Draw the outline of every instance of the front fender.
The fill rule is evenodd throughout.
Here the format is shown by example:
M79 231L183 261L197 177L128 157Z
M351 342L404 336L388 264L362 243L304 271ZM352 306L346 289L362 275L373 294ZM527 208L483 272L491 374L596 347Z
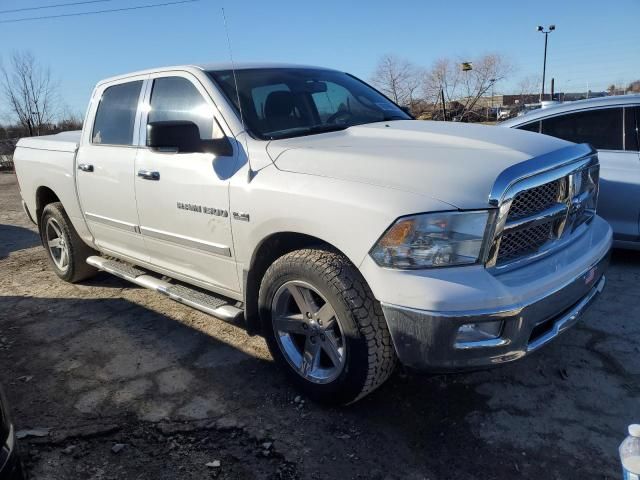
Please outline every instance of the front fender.
M293 232L315 237L333 246L345 254L354 265L359 266L371 248L380 236L398 217L414 213L451 209L449 205L426 196L378 186L323 177L282 171L272 166L262 169L249 184L243 183L244 175L236 175L232 181L230 196L232 212L249 213L249 221L232 220L234 243L239 268L243 269L249 266L254 252L265 238L280 232Z

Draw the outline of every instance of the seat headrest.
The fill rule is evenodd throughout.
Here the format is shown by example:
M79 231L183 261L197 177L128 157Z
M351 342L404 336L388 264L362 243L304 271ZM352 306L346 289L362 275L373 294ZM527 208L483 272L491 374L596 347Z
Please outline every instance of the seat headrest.
M269 94L265 102L264 111L264 115L266 118L275 117L285 117L291 115L295 107L293 94L288 91L274 91Z

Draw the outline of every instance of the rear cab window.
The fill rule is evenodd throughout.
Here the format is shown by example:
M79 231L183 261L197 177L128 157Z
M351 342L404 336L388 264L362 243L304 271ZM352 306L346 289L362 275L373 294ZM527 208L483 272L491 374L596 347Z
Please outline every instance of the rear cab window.
M143 81L141 80L116 85L106 88L102 94L96 114L91 137L93 144L129 146L133 145L133 136L136 113Z

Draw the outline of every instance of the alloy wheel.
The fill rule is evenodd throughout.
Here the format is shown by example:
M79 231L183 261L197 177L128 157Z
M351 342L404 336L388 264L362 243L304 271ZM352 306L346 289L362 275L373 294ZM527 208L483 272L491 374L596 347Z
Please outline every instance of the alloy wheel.
M314 383L328 383L336 379L343 370L346 362L346 342L340 321L333 307L317 289L308 283L296 280L287 282L278 289L272 302L272 323L277 343L286 360L300 376Z
M51 217L47 221L45 228L45 236L51 257L56 266L63 272L69 268L69 248L66 242L59 223L55 218Z

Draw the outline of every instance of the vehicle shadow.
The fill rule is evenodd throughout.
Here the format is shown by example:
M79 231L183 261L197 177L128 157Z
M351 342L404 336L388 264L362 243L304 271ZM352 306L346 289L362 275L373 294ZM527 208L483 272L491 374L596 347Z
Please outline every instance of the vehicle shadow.
M17 251L34 247L41 243L38 234L30 229L18 226L6 224L0 224L0 259L6 258L11 253Z
M0 355L0 381L8 385L20 376L33 376L42 380L34 390L19 383L20 388L8 392L17 417L26 425L35 425L51 416L60 424L93 415L116 417L134 414L142 419L156 421L165 418L187 420L215 417L226 412L225 392L234 382L228 382L229 369L251 370L268 361L268 357L259 358L249 349L237 348L215 333L224 322L205 316L160 297L155 308L150 309L123 298L42 298L26 296L2 296L0 300L0 331L7 335L4 340L8 349L15 344L20 344L19 366L9 355ZM203 317L215 325L214 334L200 324L194 325L188 321L194 315ZM174 318L162 313L169 303ZM48 402L36 401L39 395L46 395ZM230 324L224 324L226 329L237 330Z
M617 249L613 249L612 252L611 262L613 264L626 265L624 264L633 265L640 265L640 250Z
M79 283L79 284L90 287L110 288L119 289L125 289L136 290L144 288L138 285L106 272L99 271L96 275Z

